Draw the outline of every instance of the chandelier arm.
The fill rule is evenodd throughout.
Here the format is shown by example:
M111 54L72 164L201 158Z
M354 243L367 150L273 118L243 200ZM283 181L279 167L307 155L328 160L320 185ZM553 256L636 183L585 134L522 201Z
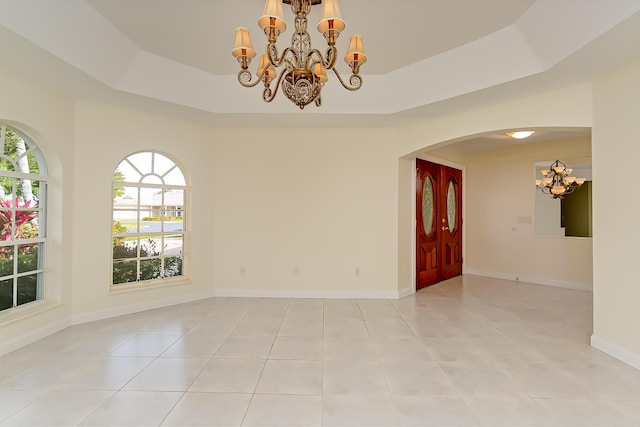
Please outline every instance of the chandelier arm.
M345 83L336 68L332 68L339 81L344 88L350 91L356 91L360 89L362 85L362 77L358 74L352 74L349 80L349 84Z
M285 48L279 57L278 52L277 46L274 42L267 45L267 55L270 62L276 68L281 66L287 59L287 54L292 54L297 64L297 55L295 51L290 47Z
M328 70L334 68L336 62L337 54L337 50L334 46L327 49L326 56L323 56L321 52L317 49L312 49L309 54L308 59L309 66L315 63L321 63L324 68ZM317 60L313 59L314 54Z
M257 79L255 82L251 82L252 76L251 72L247 70L241 70L238 74L237 78L238 78L239 83L244 87L250 88L255 86L262 81L262 77L264 73L263 73L256 75Z
M288 70L290 70L290 63L287 63L287 67L284 68L279 75L273 90L272 91L270 87L266 87L263 93L263 100L266 102L272 102L275 97L281 85L281 81Z
M335 46L331 46L327 48L326 57L326 62L322 64L324 65L326 69L333 69L336 63L337 57L337 49Z
M321 63L324 67L325 61L323 57L320 52L316 49L312 49L308 54L306 68L311 69L315 63ZM325 65L325 69L327 68Z

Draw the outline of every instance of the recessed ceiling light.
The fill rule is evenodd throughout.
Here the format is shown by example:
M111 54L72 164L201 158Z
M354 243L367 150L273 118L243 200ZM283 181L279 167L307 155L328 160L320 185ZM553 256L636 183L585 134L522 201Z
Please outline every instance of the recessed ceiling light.
M536 131L517 131L515 132L507 132L506 134L516 139L524 139L532 135Z

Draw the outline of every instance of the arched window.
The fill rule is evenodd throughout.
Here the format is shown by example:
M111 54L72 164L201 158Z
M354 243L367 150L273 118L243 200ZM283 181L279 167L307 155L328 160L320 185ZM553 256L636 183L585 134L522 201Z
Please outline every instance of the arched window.
M26 135L14 128L5 124L0 124L0 310L6 310L44 298L44 282L43 278L46 229L46 164L40 150Z
M112 256L112 289L122 288L128 285L163 283L170 279L185 276L184 248L187 190L184 174L174 161L162 154L155 152L140 152L129 156L119 163L113 175L113 205L112 228L113 245Z

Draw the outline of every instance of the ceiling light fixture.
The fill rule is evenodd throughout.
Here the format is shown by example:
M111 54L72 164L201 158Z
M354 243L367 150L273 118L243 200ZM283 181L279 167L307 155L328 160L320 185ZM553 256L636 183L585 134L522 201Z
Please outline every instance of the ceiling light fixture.
M558 160L551 164L549 169L540 171L544 179L535 180L536 187L544 193L549 194L555 199L562 199L567 195L571 193L581 186L585 182L585 178L576 178L568 175L570 175L574 169L566 168L566 165Z
M534 131L516 131L512 132L507 132L506 134L511 137L517 139L524 139L529 137L530 136L536 132Z
M232 53L241 65L241 70L238 74L238 82L245 87L254 87L260 82L264 82L263 101L269 102L273 101L281 85L286 96L301 109L312 102L321 106L321 89L328 79L326 70L333 70L343 87L351 91L359 90L362 85L362 79L358 68L368 60L363 47L362 35L351 35L349 47L344 61L351 67L352 74L347 84L335 68L338 53L335 43L346 23L342 20L337 0L266 0L263 16L259 18L258 24L267 37L266 51L261 57L256 76L258 80L252 81L253 77L248 68L250 62L256 55L247 29L243 27L236 28L235 44ZM319 32L323 34L327 42L328 46L325 56L318 49L312 49L310 36L307 31L307 19L311 5L322 4L321 19L317 27ZM276 45L277 37L287 29L283 17L283 3L290 4L295 18L295 31L291 39L291 46L280 53ZM276 70L284 66L278 77ZM271 84L275 79L275 85L272 90Z

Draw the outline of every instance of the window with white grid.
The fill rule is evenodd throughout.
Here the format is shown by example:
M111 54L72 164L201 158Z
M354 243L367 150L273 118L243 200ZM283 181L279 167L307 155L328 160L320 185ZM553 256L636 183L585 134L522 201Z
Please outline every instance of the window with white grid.
M129 156L119 163L113 174L112 245L112 289L166 282L172 279L185 277L185 233L187 189L185 177L180 167L166 155L156 152L139 152Z
M44 255L46 239L46 209L47 169L43 156L36 144L25 134L12 126L0 123L0 311L9 310L44 298Z

